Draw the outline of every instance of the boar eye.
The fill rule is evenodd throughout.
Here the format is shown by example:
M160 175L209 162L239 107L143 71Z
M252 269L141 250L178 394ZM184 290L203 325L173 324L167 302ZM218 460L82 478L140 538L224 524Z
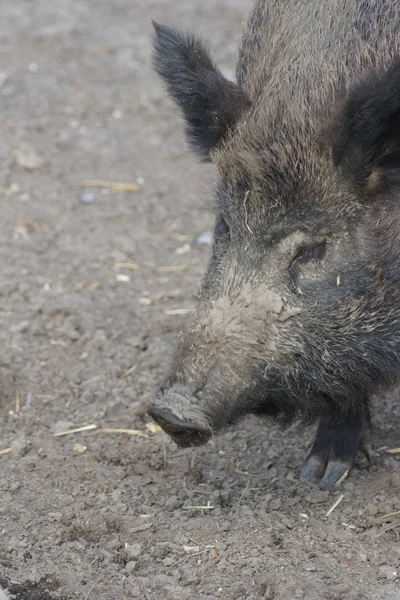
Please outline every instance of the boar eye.
M223 216L220 215L217 220L216 225L216 234L224 236L229 235L230 231L230 229L226 221Z
M226 243L226 241L229 241L230 230L229 226L223 216L219 215L216 220L214 234L214 241L217 243Z
M293 259L291 264L303 264L311 260L316 259L321 259L324 257L326 250L326 242L324 241L319 243L308 246L303 247L299 249Z

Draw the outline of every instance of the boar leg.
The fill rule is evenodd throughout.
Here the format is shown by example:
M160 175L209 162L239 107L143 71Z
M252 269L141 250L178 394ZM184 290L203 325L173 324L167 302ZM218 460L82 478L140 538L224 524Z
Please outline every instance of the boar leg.
M348 416L344 419L333 419L321 421L315 441L301 474L301 480L311 480L320 479L320 483L325 486L330 486L334 484L349 470L354 466L358 450L362 451L371 463L372 459L370 440L370 418L368 409L364 408Z

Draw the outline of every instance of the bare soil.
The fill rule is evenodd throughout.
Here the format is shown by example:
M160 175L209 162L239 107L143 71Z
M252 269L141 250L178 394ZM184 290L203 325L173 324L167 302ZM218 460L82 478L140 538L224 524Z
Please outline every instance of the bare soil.
M213 167L198 164L186 148L181 120L151 69L151 19L190 28L207 38L223 71L233 72L242 19L250 7L246 0L141 0L2 0L0 6L0 187L0 380L0 585L18 600L94 599L197 600L216 598L243 600L400 600L400 515L384 516L400 511L400 456L384 450L400 446L399 391L376 398L373 406L375 463L370 469L363 460L340 486L329 491L298 482L298 475L315 431L294 428L286 432L252 418L197 451L181 451L149 425L145 410L169 364L183 316L168 312L191 307L211 249L195 240L213 227L210 197ZM85 179L138 183L139 192L115 192L82 186ZM98 428L58 438L53 433L92 424ZM145 436L101 432L102 428L134 429ZM341 502L328 518L325 513L343 495Z

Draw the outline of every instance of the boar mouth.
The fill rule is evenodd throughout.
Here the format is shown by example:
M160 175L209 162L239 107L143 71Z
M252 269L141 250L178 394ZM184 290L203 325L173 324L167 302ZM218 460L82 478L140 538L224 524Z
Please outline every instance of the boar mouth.
M185 420L173 413L170 409L153 405L147 406L147 414L162 428L164 432L168 434L179 447L187 447L200 446L206 444L212 435L212 430L205 427Z

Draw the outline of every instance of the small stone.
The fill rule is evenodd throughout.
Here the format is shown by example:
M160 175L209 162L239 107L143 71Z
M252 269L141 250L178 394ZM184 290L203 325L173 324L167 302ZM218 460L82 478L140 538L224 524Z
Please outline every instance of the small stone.
M126 283L130 281L130 276L125 274L119 273L117 274L116 275L116 281Z
M16 324L15 324L10 327L10 332L13 333L21 333L25 332L29 329L30 325L30 321L22 321Z
M133 584L133 586L129 588L130 597L133 598L142 598L142 593L138 585L137 584Z
M107 542L106 546L108 550L117 550L121 548L121 542L116 538L114 538Z
M314 490L307 495L306 501L312 504L316 504L324 502L328 499L329 495L329 491L327 490Z
M181 504L181 503L176 495L173 495L169 497L165 504L165 507L170 510L172 510L177 508L182 505Z
M176 561L175 560L173 557L167 557L162 560L164 561L162 561L165 566L169 567L175 564Z
M55 521L59 521L61 520L63 516L61 512L51 512L47 514L48 519L53 522Z
M212 244L212 233L210 232L205 232L196 237L196 243L200 245L211 246Z
M27 443L25 439L21 438L21 439L14 440L11 444L11 453L12 455L17 457L21 457L27 454L31 446Z
M274 500L273 498L269 504L269 509L272 510L279 510L281 507L281 499L279 498L275 498Z
M83 445L75 445L73 449L74 452L79 453L83 453L87 450L87 446Z
M372 516L374 516L378 514L378 508L375 504L371 503L368 503L365 508L366 508L367 515L368 514Z
M126 557L130 560L136 560L140 555L142 551L142 544L138 543L135 543L131 544L125 544L125 551Z
M136 570L137 562L135 561L130 561L126 564L125 568L128 573L131 574Z
M28 144L22 143L19 147L14 150L14 156L15 154L17 165L29 171L33 171L42 169L45 165L45 160L31 147Z
M79 198L79 202L82 204L90 204L95 202L96 198L94 192L86 190L87 191L82 192Z
M20 194L21 190L21 188L19 184L15 182L13 183L11 183L6 193L10 195L11 196L17 196Z
M379 571L379 575L387 579L391 579L394 580L397 576L397 572L395 568L389 565L385 564L380 566Z

